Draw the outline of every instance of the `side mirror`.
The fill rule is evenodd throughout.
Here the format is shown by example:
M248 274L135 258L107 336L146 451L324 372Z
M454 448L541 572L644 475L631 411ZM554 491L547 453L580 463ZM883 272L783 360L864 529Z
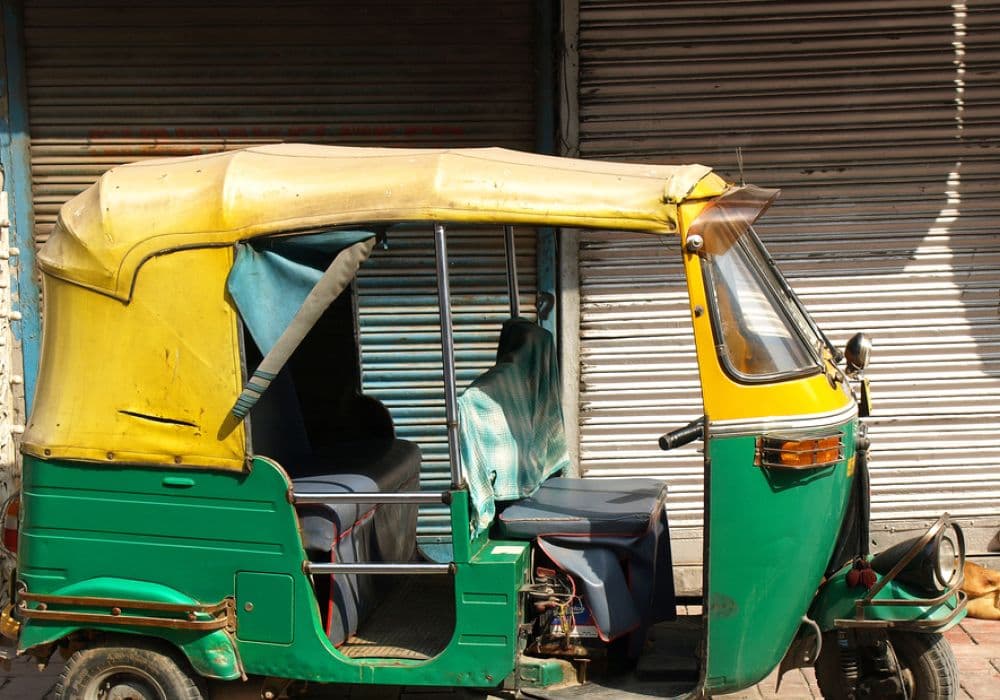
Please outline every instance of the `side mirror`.
M853 375L864 371L868 366L872 349L872 341L862 333L859 332L850 338L845 347L844 355L846 360L848 373Z

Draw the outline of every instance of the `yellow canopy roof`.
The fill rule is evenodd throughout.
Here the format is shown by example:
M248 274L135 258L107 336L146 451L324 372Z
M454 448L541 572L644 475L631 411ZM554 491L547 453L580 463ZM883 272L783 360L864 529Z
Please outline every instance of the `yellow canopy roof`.
M225 245L256 236L350 224L414 221L439 221L603 228L663 234L676 232L676 207L700 184L698 196L720 195L727 185L707 167L697 165L675 166L614 163L536 155L497 148L451 150L358 148L281 144L197 157L152 160L116 167L62 208L56 232L40 252L38 262L46 273L126 301L130 298L137 269L150 257L177 249Z

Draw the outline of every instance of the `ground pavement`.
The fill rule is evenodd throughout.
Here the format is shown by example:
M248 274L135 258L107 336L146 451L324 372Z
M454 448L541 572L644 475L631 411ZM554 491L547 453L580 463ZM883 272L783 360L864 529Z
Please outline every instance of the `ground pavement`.
M966 619L963 623L946 634L954 650L960 673L961 690L959 697L965 700L1000 700L1000 622ZM0 671L0 700L42 700L51 696L51 690L61 670L61 665L53 664L40 674L34 666L23 659L12 662L9 672ZM780 693L775 693L776 673L752 689L733 694L718 696L718 700L807 700L820 697L812 669L789 672L783 680ZM415 689L392 690L356 687L324 696L330 698L345 698L351 700L457 700L471 696L460 692L419 690ZM513 696L496 695L505 700ZM230 697L248 697L226 694Z

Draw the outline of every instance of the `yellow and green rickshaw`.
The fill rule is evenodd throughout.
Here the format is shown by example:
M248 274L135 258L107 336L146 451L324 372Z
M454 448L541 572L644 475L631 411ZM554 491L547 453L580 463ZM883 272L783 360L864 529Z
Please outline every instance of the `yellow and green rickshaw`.
M44 282L44 334L38 387L25 436L17 566L1 630L43 666L56 654L68 659L55 692L58 698L202 698L228 684L265 699L287 696L327 683L501 689L534 697L704 697L751 686L772 672L815 664L826 697L951 698L958 692L954 659L941 634L965 615L960 583L964 548L961 532L944 514L924 535L873 556L869 551L865 368L871 343L857 335L842 355L816 327L751 228L778 192L730 184L706 167L627 164L546 157L500 149L413 150L277 145L191 158L165 159L116 167L65 206L38 259ZM562 419L558 357L552 334L519 312L514 226L644 233L674 242L685 273L705 415L659 439L662 450L703 440L705 472L705 556L701 615L677 615L665 498L670 484L647 478L573 479ZM362 390L355 276L402 229L427 231L435 250L450 484L438 490L423 486L420 447L398 436L388 408ZM446 233L458 226L465 236L504 237L511 315L488 334L498 338L495 363L458 392ZM447 508L452 537L445 544L417 546L417 508Z

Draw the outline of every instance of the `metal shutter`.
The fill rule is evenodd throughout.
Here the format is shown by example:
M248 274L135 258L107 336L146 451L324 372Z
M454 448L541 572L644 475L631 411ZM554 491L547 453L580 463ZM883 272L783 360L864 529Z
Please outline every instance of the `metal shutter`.
M465 2L420 0L408 4L304 1L277 3L218 2L209 4L164 2L73 3L45 0L26 4L25 24L36 240L41 245L51 229L59 207L113 165L152 157L198 154L276 141L393 146L503 146L531 150L535 141L534 61L531 44L533 7L527 0L469 6ZM427 486L439 486L447 472L433 248L429 231L391 234L388 250L377 252L359 280L365 389L389 405L401 435L422 445ZM460 274L453 282L461 386L493 361L496 340L506 305L502 237L499 227L491 239L455 233L449 237L451 258ZM524 309L532 310L536 267L534 231L518 235ZM424 531L441 531L445 519L438 516L424 522Z
M375 251L359 284L365 390L385 402L390 409L400 436L419 442L423 455L422 474L424 488L440 490L450 483L441 359L440 331L434 271L434 251L430 228L389 233L387 253ZM500 326L510 317L502 229L448 230L448 250L456 355L456 375L459 394L476 377L495 362ZM535 280L535 237L532 231L518 229L516 237L522 316L533 316ZM445 507L424 507L421 536L447 538L451 530Z
M742 148L746 181L783 188L782 197L760 224L760 233L816 317L839 345L858 329L873 336L873 514L878 544L947 509L971 528L971 550L983 552L1000 525L1000 322L997 305L1000 282L1000 42L1000 2L860 1L841 0L817 5L788 2L581 2L579 9L579 150L584 157L666 162L702 162L739 181L736 150ZM677 250L661 254L669 268L639 263L655 244L584 237L581 241L581 458L586 475L640 473L664 475L673 486L672 517L686 527L701 522L701 457L695 453L661 456L654 437L700 413L687 311L675 279Z

